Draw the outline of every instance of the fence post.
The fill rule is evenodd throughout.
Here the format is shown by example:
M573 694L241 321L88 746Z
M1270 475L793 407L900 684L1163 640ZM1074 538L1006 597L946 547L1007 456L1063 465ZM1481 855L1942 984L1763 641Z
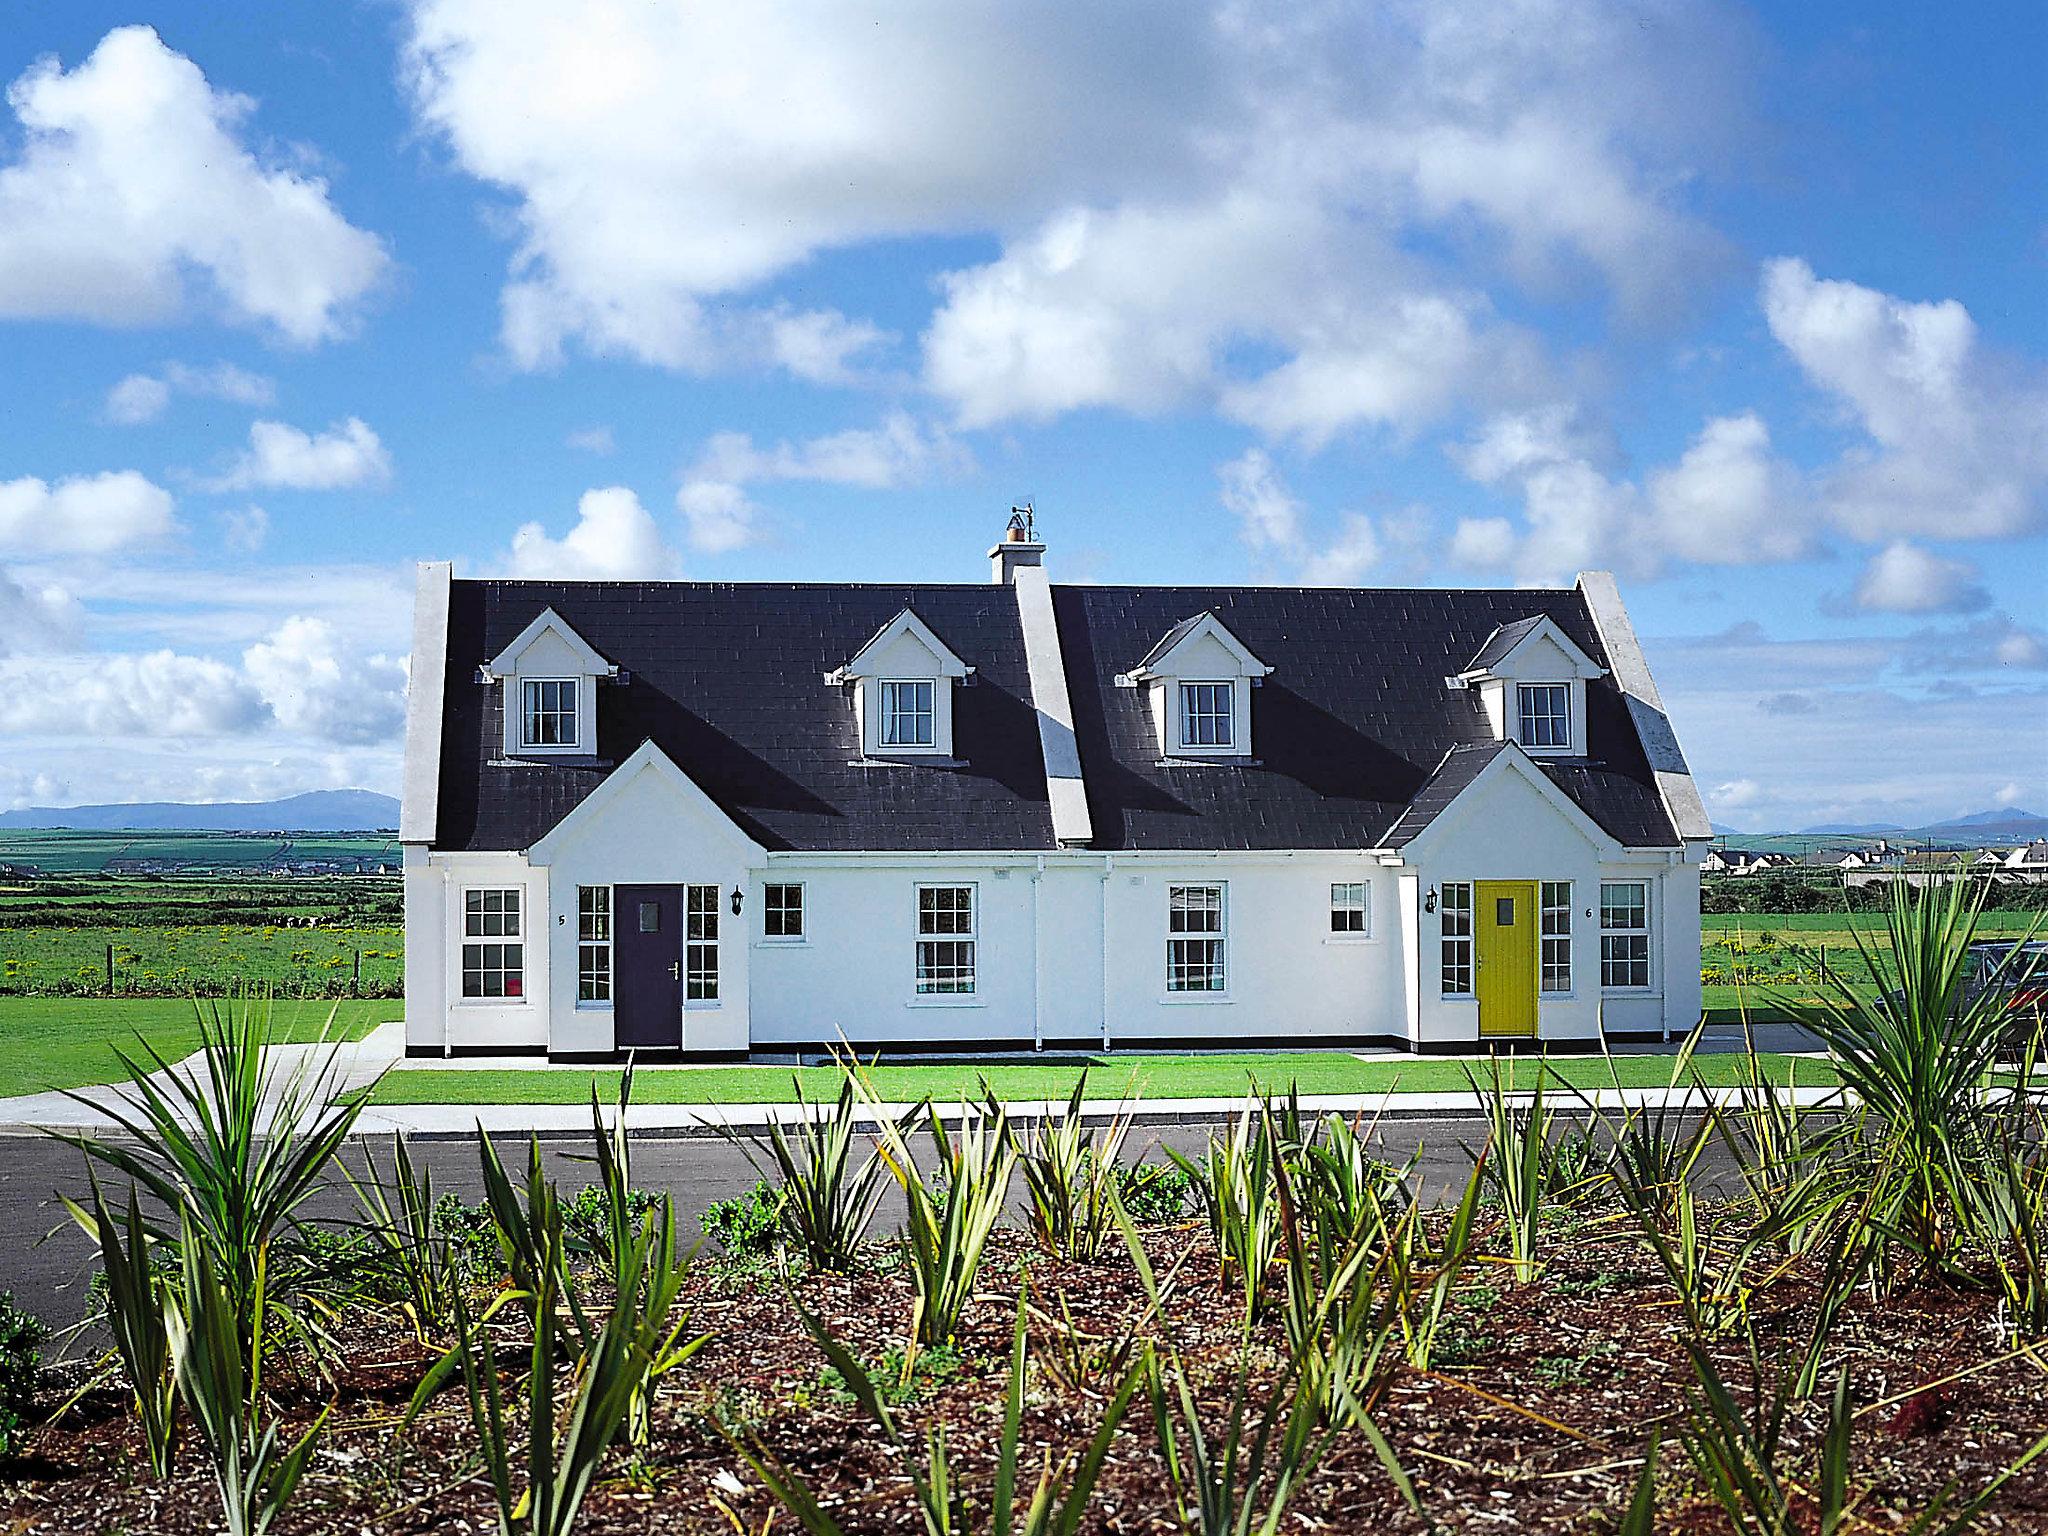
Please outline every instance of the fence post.
M114 993L114 973L114 948L113 944L107 944L105 953L106 957L105 962L107 983L106 990L110 998Z
M360 995L360 980L362 952L358 947L354 952L354 971L352 991L355 995Z

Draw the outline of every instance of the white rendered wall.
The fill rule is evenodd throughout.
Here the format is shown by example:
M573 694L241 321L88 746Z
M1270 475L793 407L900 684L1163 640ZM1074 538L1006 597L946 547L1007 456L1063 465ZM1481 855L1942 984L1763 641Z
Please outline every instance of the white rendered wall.
M1603 852L1577 817L1567 814L1519 774L1505 772L1483 779L1456 802L1410 850L1419 884L1424 893L1448 882L1569 880L1572 884L1572 987L1569 993L1538 995L1539 1035L1545 1039L1589 1041L1614 1030L1688 1030L1697 1019L1699 937L1697 872L1662 853ZM1599 985L1599 885L1603 879L1641 880L1650 886L1651 986L1641 992L1603 992ZM1477 999L1443 996L1440 977L1441 903L1437 913L1419 913L1416 1041L1427 1046L1478 1041Z
M543 925L548 907L548 876L515 853L424 853L408 848L405 871L407 942L407 1042L409 1050L521 1050L546 1048L549 1037L549 955ZM517 999L471 999L461 996L464 891L473 888L518 889L521 893L524 996Z

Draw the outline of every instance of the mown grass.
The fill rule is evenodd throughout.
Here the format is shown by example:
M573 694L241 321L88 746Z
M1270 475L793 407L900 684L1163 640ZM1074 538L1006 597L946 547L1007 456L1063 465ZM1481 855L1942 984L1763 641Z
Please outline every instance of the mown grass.
M1185 1056L1068 1058L1057 1064L880 1064L869 1072L877 1094L891 1102L979 1098L982 1080L1007 1101L1048 1101L1068 1098L1084 1066L1089 1072L1085 1096L1091 1100L1209 1098L1236 1099L1255 1085L1282 1091L1292 1082L1304 1094L1466 1093L1470 1089L1461 1063L1451 1059L1361 1059L1338 1051ZM383 1077L375 1097L384 1104L588 1104L594 1085L602 1101L616 1098L620 1073L606 1070L399 1067ZM839 1071L830 1067L719 1066L682 1068L641 1067L634 1075L634 1101L646 1104L794 1103L799 1080L810 1098L831 1098L839 1088ZM1668 1085L1673 1065L1667 1056L1614 1057L1612 1077L1606 1060L1585 1057L1552 1059L1547 1067L1556 1077L1588 1091L1613 1086L1650 1088ZM1763 1056L1772 1075L1805 1086L1828 1086L1837 1080L1826 1062L1786 1055ZM1744 1069L1742 1057L1697 1055L1692 1064L1709 1085L1733 1086ZM1519 1058L1505 1066L1510 1084L1532 1085L1540 1066L1534 1058Z
M145 1040L173 1061L197 1049L201 1036L195 1004L191 999L93 999L0 997L0 1097L118 1081L126 1076L116 1052L140 1055L138 1039ZM381 1000L276 1002L275 1023L289 1041L314 1041L332 1017L336 1032L349 1040L362 1039L376 1024L395 1017L398 1004Z

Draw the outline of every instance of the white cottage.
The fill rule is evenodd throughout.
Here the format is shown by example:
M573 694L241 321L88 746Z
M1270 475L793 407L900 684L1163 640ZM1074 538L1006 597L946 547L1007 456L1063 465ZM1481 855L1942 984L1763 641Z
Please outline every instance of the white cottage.
M1573 1045L1689 1029L1699 1012L1699 871L1711 830L1611 576L1587 572L1565 591L1051 586L1029 529L1015 519L985 586L457 581L445 563L420 568L403 804L409 1051L709 1057L828 1044L934 1049L1390 1042L1430 1052L1519 1037Z

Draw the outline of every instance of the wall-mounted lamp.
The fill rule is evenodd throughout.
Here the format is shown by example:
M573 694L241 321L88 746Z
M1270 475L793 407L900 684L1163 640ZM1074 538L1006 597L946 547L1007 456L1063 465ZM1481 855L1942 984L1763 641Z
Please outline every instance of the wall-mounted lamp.
M1435 913L1437 906L1437 892L1435 887L1430 887L1425 895L1423 905L1425 913Z
M736 917L741 915L743 904L743 891L738 887L734 887L731 896L730 907L732 915Z

